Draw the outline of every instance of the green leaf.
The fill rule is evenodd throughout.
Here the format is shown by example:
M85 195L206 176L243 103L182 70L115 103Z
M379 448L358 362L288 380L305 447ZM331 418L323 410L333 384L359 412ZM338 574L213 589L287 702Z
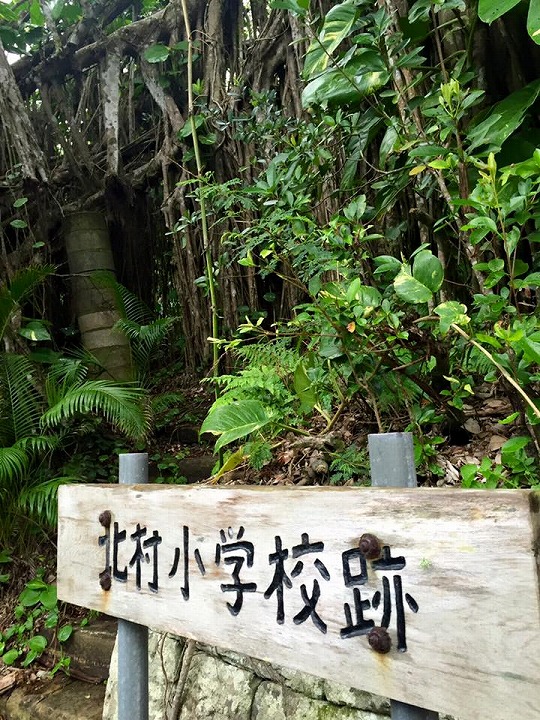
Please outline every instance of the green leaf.
M17 229L23 229L28 227L27 223L23 220L17 219L10 221L11 226Z
M412 273L413 277L433 292L438 291L442 284L444 276L443 268L439 259L428 250L423 250L414 257Z
M479 0L478 7L478 17L484 22L489 24L507 12L518 4L520 0Z
M540 272L533 272L527 276L521 281L523 286L532 287L540 287Z
M394 289L398 296L405 301L411 304L415 304L427 302L432 299L433 295L431 290L411 275L410 269L406 266L402 266L401 270L394 280Z
M166 46L162 44L156 44L149 47L144 51L143 56L146 61L150 63L157 63L165 61L169 57L170 49Z
M305 88L302 94L302 102L304 107L319 104L346 104L352 102L357 102L373 93L387 83L390 76L379 55L372 50L362 52L343 68L330 68L309 83Z
M316 404L318 399L313 387L310 379L302 362L300 361L295 368L294 377L294 388L296 393L301 401L300 410L301 413L307 413L311 412Z
M246 453L245 446L241 446L240 448L230 455L222 466L217 473L212 476L212 481L215 482L224 474L233 470L241 464L248 456Z
M392 256L385 255L374 258L374 261L376 268L373 275L381 275L388 272L396 275L401 270L402 264L398 259Z
M501 448L501 455L505 456L514 454L525 448L530 442L531 438L523 436L520 436L511 438L504 443ZM503 458L503 462L505 462L504 457Z
M487 118L472 127L467 134L469 145L468 152L483 146L488 146L482 149L482 154L499 151L502 145L515 131L523 122L526 112L536 100L540 92L540 80L536 80L523 87L492 107Z
M201 434L207 432L221 436L214 447L216 451L235 440L246 436L264 427L274 419L268 413L266 409L258 400L244 400L228 405L219 405L212 408L203 423L200 430Z
M50 585L45 591L41 592L39 600L46 609L50 610L54 609L57 603L57 589L55 585Z
M73 632L73 626L69 624L64 626L59 629L57 635L58 641L62 643L67 641L71 636Z
M309 8L309 0L273 0L270 4L271 8L288 10L299 16L304 16Z
M40 4L39 0L33 0L30 6L30 20L31 24L39 27L43 27L45 23L44 16Z
M21 336L33 341L47 341L52 339L46 327L43 322L37 320L29 322L25 327L20 328L19 333Z
M525 357L535 363L540 364L540 343L532 340L529 338L525 337L518 340L515 344L518 348L522 350Z
M530 36L536 44L540 44L540 0L530 0L527 21L527 30Z
M31 607L37 604L40 600L40 591L27 588L20 593L19 599L19 603L24 607Z
M19 208L23 206L28 202L28 198L26 197L22 197L17 199L16 199L13 204L14 209L15 208Z
M33 651L39 653L43 652L47 646L47 640L44 636L40 635L36 635L31 638L28 642L28 648Z
M510 424L519 417L520 413L518 412L514 412L505 418L501 420L498 421L498 424L503 425L508 425Z
M333 6L326 15L322 29L318 37L312 40L305 57L303 74L305 79L311 79L325 70L329 63L333 52L349 34L355 22L357 10L356 4L350 0Z
M1 658L5 665L12 665L17 659L21 653L18 649L14 648L5 653Z
M52 19L57 20L61 17L63 9L65 4L65 0L57 0L52 6L51 11Z
M437 306L433 311L440 317L440 328L442 333L446 334L452 324L460 326L469 323L470 319L466 313L467 309L466 306L456 301L447 301Z

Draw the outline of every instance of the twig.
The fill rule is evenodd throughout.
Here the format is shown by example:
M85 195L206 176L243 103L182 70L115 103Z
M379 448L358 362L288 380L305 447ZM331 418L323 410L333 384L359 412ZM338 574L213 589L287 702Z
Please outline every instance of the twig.
M177 720L180 712L183 693L195 648L195 641L190 639L186 641L186 643L182 659L182 663L180 672L176 687L175 693L171 707L168 713L168 720Z

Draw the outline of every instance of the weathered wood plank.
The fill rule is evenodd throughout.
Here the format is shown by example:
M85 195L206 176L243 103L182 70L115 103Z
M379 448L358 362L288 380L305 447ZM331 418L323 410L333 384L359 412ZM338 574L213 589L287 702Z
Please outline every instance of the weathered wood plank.
M534 492L376 489L239 489L101 485L61 487L59 503L58 590L60 599L139 623L299 669L412 704L452 714L464 719L534 720L540 706L540 622L537 561L539 500ZM354 601L355 590L365 619L380 626L390 606L389 628L392 650L383 656L370 649L366 634L357 635L346 627L360 624ZM357 542L363 533L375 534L396 560L391 568L377 567L377 561L366 561L367 577L363 576ZM106 509L111 512L110 557L106 562L106 544L98 544L98 537L106 534L97 517ZM136 528L145 529L139 590L137 586ZM103 590L98 579L107 564L113 575L110 590ZM118 538L115 574L114 530L128 533ZM189 542L187 566L184 562L185 540ZM280 560L288 581L279 578ZM281 593L283 600L283 618L278 618ZM406 639L406 652L397 649ZM154 551L158 558L154 577Z

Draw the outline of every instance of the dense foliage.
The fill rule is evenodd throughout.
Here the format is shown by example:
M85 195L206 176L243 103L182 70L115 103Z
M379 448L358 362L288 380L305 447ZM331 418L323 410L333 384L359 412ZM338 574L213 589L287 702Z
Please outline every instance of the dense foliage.
M257 468L270 460L273 439L284 430L329 435L346 412L355 407L374 430L410 429L416 433L418 458L431 473L439 472L433 458L438 444L464 421L463 408L483 383L511 398L512 411L504 420L513 430L499 462L463 469L464 483L531 484L539 439L537 289L540 284L538 196L540 171L537 103L540 92L537 19L533 3L526 19L516 3L426 2L345 0L330 7L301 0L243 3L215 1L203 17L196 3L146 1L135 8L123 0L36 2L28 0L0 4L0 106L5 134L0 141L1 260L4 268L2 382L2 491L12 507L33 506L27 488L45 489L64 475L50 474L51 457L98 411L131 437L143 434L146 420L135 388L97 378L91 360L70 357L79 340L69 299L79 292L63 276L76 277L63 243L64 217L87 209L106 215L118 275L129 291L116 293L121 319L114 327L129 337L140 383L152 383L151 353L180 319L183 338L170 347L169 359L181 351L187 371L211 369L218 398L202 428L218 436L217 450L248 440L227 467L249 456ZM362 461L358 449L339 465L345 449L333 447L336 479L354 475ZM135 292L159 315L128 316ZM27 318L31 291L41 287L41 306ZM9 66L5 51L20 57Z

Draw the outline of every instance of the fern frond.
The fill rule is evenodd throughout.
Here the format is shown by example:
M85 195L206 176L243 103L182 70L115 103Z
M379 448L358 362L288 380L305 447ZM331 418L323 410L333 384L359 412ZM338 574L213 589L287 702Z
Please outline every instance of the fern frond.
M177 319L176 317L158 318L150 323L145 325L141 325L134 321L125 319L121 319L115 324L115 328L119 329L127 335L130 341L133 357L140 374L143 375L147 372L149 364L153 354L157 351L166 338Z
M23 448L12 446L10 447L0 447L0 488L6 488L8 491L12 485L24 478L27 472L30 461L28 453Z
M127 436L136 439L145 437L149 429L148 416L143 403L145 395L141 388L131 385L123 385L105 380L88 380L81 387L76 386L66 389L66 395L42 415L41 423L43 428L55 427L79 414L96 414L101 416Z
M28 515L40 523L53 527L57 524L57 494L59 486L81 481L80 479L72 476L65 476L38 482L37 484L26 487L19 495L17 499L17 506L20 511Z
M39 431L39 420L43 404L43 400L38 392L35 380L35 368L28 358L21 355L6 353L1 357L0 368L0 382L3 386L0 392L1 401L5 409L3 416L11 420L13 436L9 441L13 442L23 437L29 436Z
M142 325L153 321L153 313L137 296L116 280L110 272L97 271L92 274L92 279L113 292L118 312L126 319Z
M483 377L488 373L493 370L493 364L485 355L472 345L468 345L465 349L460 359L460 364L463 371L469 373Z
M30 455L37 455L52 451L57 448L61 438L57 435L49 435L42 434L19 439L13 446L21 449Z
M13 313L24 299L26 299L41 282L54 272L54 266L50 265L29 267L16 273L10 283L0 287L0 339L4 336L5 331Z

